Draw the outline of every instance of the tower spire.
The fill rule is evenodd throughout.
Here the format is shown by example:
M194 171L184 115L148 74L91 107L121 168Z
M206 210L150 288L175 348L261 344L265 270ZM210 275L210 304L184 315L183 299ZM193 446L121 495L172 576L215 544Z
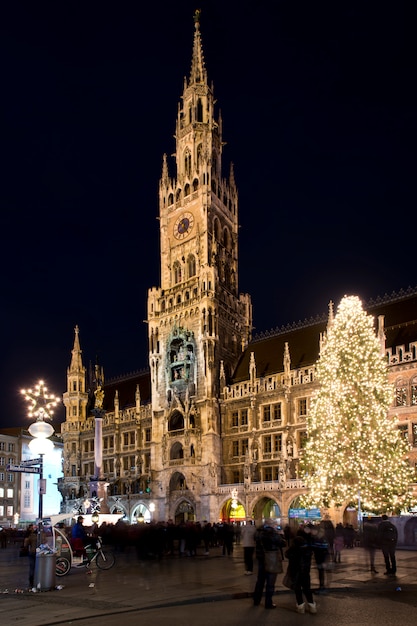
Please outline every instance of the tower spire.
M201 37L200 28L200 19L201 11L197 9L194 15L195 32L194 37L193 52L191 69L189 83L190 86L197 83L207 83L207 73L205 68Z
M77 372L83 370L82 357L82 351L80 347L79 336L79 328L77 324L74 330L75 334L70 367L69 370L71 372Z

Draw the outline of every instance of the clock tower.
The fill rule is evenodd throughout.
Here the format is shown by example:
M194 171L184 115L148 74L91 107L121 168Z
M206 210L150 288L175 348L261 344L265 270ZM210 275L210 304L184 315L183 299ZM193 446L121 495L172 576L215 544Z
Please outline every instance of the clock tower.
M190 76L184 80L184 89L178 108L176 127L175 173L170 175L168 160L164 154L159 190L161 286L148 291L148 312L149 354L152 394L152 436L154 451L152 466L158 465L161 473L171 472L170 461L176 460L175 467L182 466L183 477L189 484L191 475L187 476L187 466L199 465L200 480L209 465L217 464L220 458L220 420L218 399L229 373L233 371L240 355L252 336L252 309L250 295L238 293L238 197L232 166L228 180L222 177L222 122L220 116L215 119L213 88L208 85L200 32L199 12L196 12L193 50Z

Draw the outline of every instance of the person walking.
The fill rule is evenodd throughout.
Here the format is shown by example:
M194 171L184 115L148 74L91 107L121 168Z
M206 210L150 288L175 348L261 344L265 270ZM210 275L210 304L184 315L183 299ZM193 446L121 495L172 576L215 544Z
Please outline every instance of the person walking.
M396 555L395 555L398 538L398 533L394 524L388 520L388 516L384 514L381 519L382 519L378 526L378 531L377 535L379 544L382 550L386 567L385 575L396 575Z
M311 530L311 534L312 546L315 563L316 563L319 577L319 588L315 593L325 593L325 574L326 566L329 556L329 545L326 538L324 528L322 524L317 525L319 526L314 526Z
M368 566L371 572L375 574L378 573L375 567L375 558L376 550L378 546L378 527L370 520L366 520L363 525L363 545L368 555Z
M255 548L258 565L257 578L253 595L253 602L255 606L260 605L265 586L265 609L275 609L276 607L272 600L275 589L275 585L277 573L267 572L265 565L265 551L280 551L282 557L282 549L286 544L284 537L278 532L276 520L268 519L256 531L255 538L256 546Z
M34 586L34 579L36 559L36 550L38 542L38 538L37 529L33 524L29 524L24 539L24 548L28 550L29 568L29 586L32 590Z
M305 614L305 603L304 598L305 596L310 613L317 614L317 607L314 601L311 586L310 574L312 557L313 551L311 533L312 525L308 525L298 531L289 548L286 550L285 555L289 560L287 572L291 582L291 587L294 591L296 599L296 607L297 613Z
M344 530L343 525L339 522L336 526L335 530L334 547L334 557L333 559L335 563L341 563L341 553L344 548L345 544L344 537Z
M244 554L245 574L247 575L251 575L253 574L255 546L256 546L255 536L257 531L255 525L253 524L251 519L247 519L246 524L241 527L241 540L243 547Z

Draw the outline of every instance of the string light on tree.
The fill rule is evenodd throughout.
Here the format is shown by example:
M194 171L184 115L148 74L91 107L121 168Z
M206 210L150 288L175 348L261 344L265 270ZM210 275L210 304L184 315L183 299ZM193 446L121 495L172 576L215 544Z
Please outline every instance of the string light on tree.
M357 502L360 493L360 503L366 511L378 513L389 511L397 512L410 506L411 500L410 486L413 481L413 472L407 460L408 444L401 436L395 421L388 412L393 400L393 386L389 383L387 363L374 329L374 319L364 311L360 299L351 295L342 299L335 317L330 320L327 336L323 342L320 357L317 365L316 378L321 386L313 399L307 422L308 437L302 462L302 469L309 492L305 504L323 507L340 506Z

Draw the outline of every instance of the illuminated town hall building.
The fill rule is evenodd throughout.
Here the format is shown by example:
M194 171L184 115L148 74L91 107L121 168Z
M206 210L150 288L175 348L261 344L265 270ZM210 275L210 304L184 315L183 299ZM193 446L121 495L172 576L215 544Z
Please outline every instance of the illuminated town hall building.
M253 338L251 296L239 293L238 196L232 167L226 180L222 175L222 120L215 114L213 89L209 86L203 56L199 21L196 15L191 68L180 102L176 125L175 173L171 172L165 155L159 187L160 255L160 286L149 288L147 322L149 344L149 370L106 382L100 365L90 374L83 362L79 329L75 335L64 400L67 417L61 428L64 445L64 478L60 480L63 511L70 512L76 503L92 495L91 488L97 479L105 480L109 512L124 512L128 520L207 520L278 517L284 525L299 507L298 499L305 489L298 470L306 435L306 423L311 395L316 388L315 367L328 319L316 319ZM404 435L412 443L411 462L417 463L417 350L416 291L412 291L367 305L366 310L376 317L376 330L389 360L390 374L397 388L395 412ZM104 392L99 443L96 434L97 415L92 412L98 384Z

